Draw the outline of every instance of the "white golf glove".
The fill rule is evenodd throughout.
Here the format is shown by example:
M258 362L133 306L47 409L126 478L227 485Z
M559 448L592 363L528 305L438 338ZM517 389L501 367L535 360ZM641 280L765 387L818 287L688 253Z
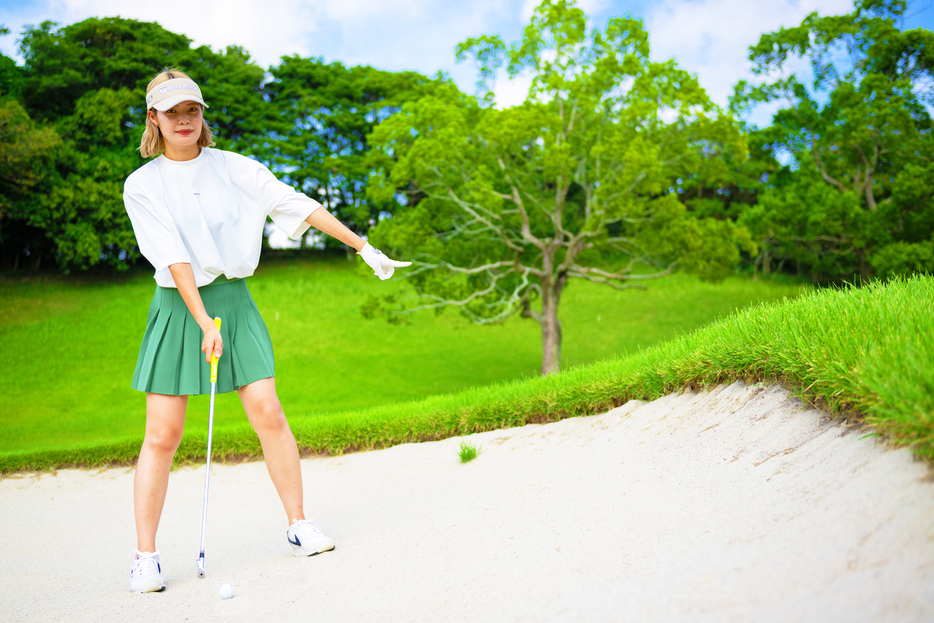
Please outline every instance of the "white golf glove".
M411 262L405 262L392 260L385 256L381 251L366 243L359 253L362 258L373 270L376 276L383 280L389 279L393 274L395 267L406 267L411 265Z

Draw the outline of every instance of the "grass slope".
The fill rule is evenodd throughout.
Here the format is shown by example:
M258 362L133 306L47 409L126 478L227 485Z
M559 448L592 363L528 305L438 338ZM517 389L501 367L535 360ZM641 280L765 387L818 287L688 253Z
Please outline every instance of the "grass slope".
M278 391L289 418L354 411L461 391L469 387L538 376L541 348L537 323L516 318L501 326L478 327L454 313L416 313L410 325L400 326L362 319L359 309L368 296L404 286L397 280L381 282L340 258L325 260L264 261L256 277L250 279L250 289L270 329L276 354ZM0 390L5 400L0 412L0 454L94 446L132 439L137 451L145 423L145 398L129 386L154 285L149 273L112 280L52 278L44 281L4 282L0 289ZM798 294L799 286L735 278L715 286L681 275L652 283L649 290L620 292L585 282L571 282L560 308L564 326L564 364L571 367L630 352L702 326L742 305ZM218 430L247 422L239 399L232 393L217 398L215 425ZM190 399L186 425L190 431L207 430L208 396Z
M561 374L470 389L460 393L354 412L294 418L291 423L303 452L330 454L444 437L604 411L632 399L650 400L686 386L707 386L735 379L771 379L789 383L809 399L821 401L834 412L857 412L895 444L909 447L928 460L934 458L934 278L917 277L863 288L813 292L790 301L747 308L695 332L627 356L576 368ZM119 461L132 462L139 441L0 457L0 472L49 468L70 464L90 465ZM247 425L218 430L214 439L215 454L223 460L261 456L258 443ZM201 461L206 435L187 434L176 458L178 462Z

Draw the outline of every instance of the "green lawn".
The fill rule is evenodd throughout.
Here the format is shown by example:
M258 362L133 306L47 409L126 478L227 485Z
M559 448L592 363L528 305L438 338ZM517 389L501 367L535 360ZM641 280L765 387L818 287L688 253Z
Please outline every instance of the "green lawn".
M249 286L273 337L277 367L277 389L291 420L319 414L354 411L538 375L541 354L539 326L531 320L515 318L500 326L474 326L452 310L439 315L429 312L414 314L409 325L391 325L381 320L363 320L359 309L366 297L404 287L400 280L383 282L362 273L344 259L264 260ZM3 281L0 287L0 391L5 398L0 417L0 453L62 448L141 437L145 420L144 397L129 386L154 284L149 273L108 279L69 277ZM570 283L560 307L564 330L563 363L566 369L633 352L703 326L741 306L798 295L802 286L736 277L714 286L688 276L678 275L650 283L649 291L618 291L581 281ZM235 393L218 396L214 425L219 429L246 422ZM197 431L206 429L208 397L194 397L189 404L187 429Z

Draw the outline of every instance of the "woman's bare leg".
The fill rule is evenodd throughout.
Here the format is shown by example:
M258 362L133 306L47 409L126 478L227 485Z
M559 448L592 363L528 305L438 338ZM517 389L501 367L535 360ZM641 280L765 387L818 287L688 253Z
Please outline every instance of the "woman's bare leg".
M238 392L249 420L260 440L268 471L290 521L305 519L303 509L303 489L300 459L295 439L291 431L276 393L274 378L266 378L240 388Z
M134 485L134 506L138 541L137 550L144 552L154 552L156 535L166 496L171 463L183 435L187 396L175 396L147 393L147 416L145 437L136 469Z

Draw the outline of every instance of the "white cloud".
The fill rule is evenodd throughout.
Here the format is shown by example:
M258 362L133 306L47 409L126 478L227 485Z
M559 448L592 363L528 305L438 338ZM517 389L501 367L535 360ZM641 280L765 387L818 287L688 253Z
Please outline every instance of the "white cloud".
M204 0L197 2L181 0L160 0L156 2L127 2L123 0L52 0L48 7L60 23L69 24L94 16L118 16L145 21L155 21L170 31L184 34L194 40L195 44L221 49L229 45L241 45L262 65L267 66L277 62L280 55L296 53L306 55L310 52L307 43L322 20L310 3L299 0L264 0L260 3L244 0Z
M653 60L675 58L681 68L697 74L701 84L714 101L725 106L734 85L739 79L752 77L751 64L748 60L748 48L756 43L761 33L797 25L812 11L819 11L822 15L847 13L852 10L852 0L772 0L765 2L751 2L747 0L666 0L657 4L650 4L645 16L646 27L649 32Z
M313 3L322 13L333 19L342 20L365 20L388 16L416 20L424 18L431 3L423 2L414 2L407 0L325 0Z
M532 77L526 73L521 74L511 79L504 70L498 74L494 82L493 89L495 96L495 104L497 108L505 108L521 104L525 101L532 83Z
M48 18L66 26L90 17L117 16L144 21L154 21L171 31L187 35L198 45L208 45L216 49L237 45L244 47L261 66L276 65L282 55L324 56L328 60L339 60L349 65L368 64L391 70L410 69L432 74L441 69L451 69L454 65L453 45L466 38L487 33L491 23L498 23L515 12L507 3L485 0L454 4L441 0L202 0L160 0L156 2L117 0L46 0L21 9L0 6L0 18L15 34L0 40L0 50L11 56L17 55L14 41L26 23L36 24Z
M506 14L502 5L494 0L478 0L470 3L452 4L439 0L426 0L418 4L419 17L412 18L399 14L389 14L373 20L349 19L333 23L338 32L328 49L323 52L326 58L338 59L347 64L368 64L384 69L394 70L409 69L432 75L440 70L464 74L455 63L454 47L464 39L490 33L492 23L500 23ZM474 73L471 67L467 79L472 81ZM470 91L470 83L458 82Z

